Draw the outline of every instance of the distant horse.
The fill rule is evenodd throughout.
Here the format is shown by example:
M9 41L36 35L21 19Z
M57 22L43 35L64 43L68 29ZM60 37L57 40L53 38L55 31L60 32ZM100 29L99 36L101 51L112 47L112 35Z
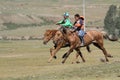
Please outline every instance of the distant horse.
M63 41L59 43L55 43L53 48L50 48L50 52L51 56L49 60L47 61L49 62L53 59L51 58L56 58L55 54L62 48L67 47L69 47L71 45L69 44L66 45L67 41L63 40L60 41ZM57 31L60 31L58 30L52 29L54 30L46 30L45 34L44 32L43 44L47 44L49 41L53 39ZM88 52L91 52L89 46L85 47L87 48ZM77 54L76 57L76 59L79 55L80 54ZM78 50L76 50L77 52L78 53ZM64 57L66 54L63 56ZM78 62L77 60L76 62ZM53 57L53 55L54 55L54 56Z
M66 63L65 62L67 58L74 49L77 50L83 61L84 63L85 61L85 60L79 48L81 48L80 44L81 44L80 38L78 36L76 32L71 32L71 31L64 28L61 28L61 30L57 31L53 40L55 44L56 43L59 43L63 40L67 41L68 43L69 41L70 47L66 55L65 56L64 61L63 59L62 63ZM109 61L107 57L113 57L111 55L107 53L106 49L104 47L103 38L103 34L100 32L93 30L89 31L88 30L84 36L84 39L85 43L84 47L90 45L92 43L98 48L102 50L104 55L105 55L106 62L107 61Z

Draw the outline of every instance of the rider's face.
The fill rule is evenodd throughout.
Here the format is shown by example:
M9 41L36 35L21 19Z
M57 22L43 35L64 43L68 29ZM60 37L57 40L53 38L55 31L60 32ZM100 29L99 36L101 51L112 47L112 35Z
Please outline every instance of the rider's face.
M79 19L80 18L75 16L74 19L75 17L75 21L78 21Z
M68 16L64 16L64 19L68 18L66 17Z

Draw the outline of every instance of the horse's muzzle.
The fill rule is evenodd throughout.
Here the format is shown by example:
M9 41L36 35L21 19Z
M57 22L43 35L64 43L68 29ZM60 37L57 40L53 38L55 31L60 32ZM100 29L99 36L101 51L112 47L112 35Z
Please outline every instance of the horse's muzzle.
M57 44L57 41L53 41L54 44Z
M46 45L48 43L45 41L43 41L43 44Z

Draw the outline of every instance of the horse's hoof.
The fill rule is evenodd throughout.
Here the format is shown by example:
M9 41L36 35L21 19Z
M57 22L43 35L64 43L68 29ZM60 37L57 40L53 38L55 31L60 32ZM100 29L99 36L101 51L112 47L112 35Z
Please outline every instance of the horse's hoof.
M50 63L52 61L49 60L46 62Z
M57 57L55 56L52 58L57 59Z
M84 63L87 61L83 60Z
M50 61L47 62L50 63Z
M78 64L81 62L77 61L75 62Z
M66 62L62 61L62 65L63 64Z
M89 51L90 54L92 51Z
M100 60L101 62L105 62L105 61L102 57Z
M74 62L70 63L73 64L74 64Z
M114 57L109 54L107 56L108 57L112 58Z
M109 60L106 60L106 62L109 62Z

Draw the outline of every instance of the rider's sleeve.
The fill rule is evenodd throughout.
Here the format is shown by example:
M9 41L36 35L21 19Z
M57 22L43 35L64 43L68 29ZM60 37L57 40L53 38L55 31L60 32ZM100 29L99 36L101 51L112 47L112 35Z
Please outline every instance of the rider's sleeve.
M62 21L57 22L57 24L63 24L64 22L64 20L60 20Z
M63 24L60 25L67 27L66 26L68 27L73 25L71 24L70 20L65 20L67 21Z

